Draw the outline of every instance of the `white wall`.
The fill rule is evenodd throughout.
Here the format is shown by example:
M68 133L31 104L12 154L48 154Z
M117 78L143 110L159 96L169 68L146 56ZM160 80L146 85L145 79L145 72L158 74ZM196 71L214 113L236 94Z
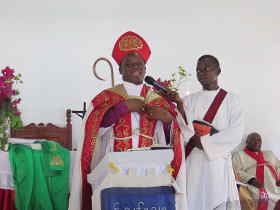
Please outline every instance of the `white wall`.
M279 57L280 41L279 12L280 4L279 0L247 0L224 1L220 0L205 1L201 0L185 1L131 1L125 0L103 1L71 1L67 0L53 1L40 1L36 0L22 1L1 1L0 12L0 67L3 68L8 65L23 74L24 84L20 87L22 99L21 109L24 122L53 122L61 125L65 124L64 113L65 108L81 109L83 101L88 101L101 90L110 86L110 81L102 82L95 79L91 71L91 66L96 58L101 56L110 57L113 45L117 37L128 30L132 30L142 35L148 42L152 49L152 55L148 65L148 74L157 77L168 78L171 73L177 70L177 66L182 64L194 75L188 83L187 88L191 91L199 90L200 86L196 81L194 72L196 60L202 54L209 53L218 57L222 64L222 73L220 82L223 87L240 95L246 115L247 132L252 131L257 131L261 133L264 139L264 149L271 149L280 156L280 142L279 93L279 72L280 68ZM80 141L81 135L81 120L73 115L74 141ZM105 65L100 64L100 72L105 77L109 77L109 72ZM115 76L120 80L116 70Z

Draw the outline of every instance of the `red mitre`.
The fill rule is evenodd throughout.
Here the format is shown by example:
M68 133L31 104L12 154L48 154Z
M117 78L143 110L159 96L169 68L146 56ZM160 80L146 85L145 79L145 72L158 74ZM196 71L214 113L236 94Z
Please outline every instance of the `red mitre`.
M146 41L139 35L131 31L129 31L120 36L116 42L114 48L112 52L112 56L120 66L121 62L126 55L131 52L135 52L138 53L144 60L146 64L147 61L151 53L150 49Z

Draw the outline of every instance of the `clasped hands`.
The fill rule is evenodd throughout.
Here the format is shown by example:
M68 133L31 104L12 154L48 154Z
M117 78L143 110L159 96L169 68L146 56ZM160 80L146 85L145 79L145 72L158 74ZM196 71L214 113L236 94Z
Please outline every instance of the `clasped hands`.
M256 178L252 178L248 181L248 185L249 184L256 187L257 188L263 188L264 187L263 184L261 184Z
M255 178L251 178L247 183L253 186L256 186L254 187L261 189L259 188L264 188L264 185ZM276 183L277 186L280 186L280 180L277 180Z
M149 119L158 120L160 120L166 123L170 123L173 119L173 117L166 109L159 107L149 105L144 103L144 101L139 99L127 99L125 102L126 106L127 105L129 112L137 112L141 114L146 114Z
M190 138L189 143L191 147L196 147L201 150L203 150L203 147L201 143L201 139L200 136L199 136L195 134L196 135L194 135Z

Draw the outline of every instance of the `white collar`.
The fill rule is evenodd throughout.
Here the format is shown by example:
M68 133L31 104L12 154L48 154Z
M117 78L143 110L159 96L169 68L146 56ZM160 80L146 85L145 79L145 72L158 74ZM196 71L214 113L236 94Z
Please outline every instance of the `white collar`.
M133 96L140 96L143 85L143 83L139 85L135 85L135 84L124 81L123 84L126 90L128 95Z

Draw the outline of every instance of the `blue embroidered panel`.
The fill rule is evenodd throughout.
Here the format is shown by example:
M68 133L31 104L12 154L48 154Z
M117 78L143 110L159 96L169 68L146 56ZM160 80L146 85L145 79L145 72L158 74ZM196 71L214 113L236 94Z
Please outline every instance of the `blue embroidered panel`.
M175 192L172 187L164 186L159 187L132 187L126 188L120 187L108 188L101 191L101 210L176 210L175 203Z

